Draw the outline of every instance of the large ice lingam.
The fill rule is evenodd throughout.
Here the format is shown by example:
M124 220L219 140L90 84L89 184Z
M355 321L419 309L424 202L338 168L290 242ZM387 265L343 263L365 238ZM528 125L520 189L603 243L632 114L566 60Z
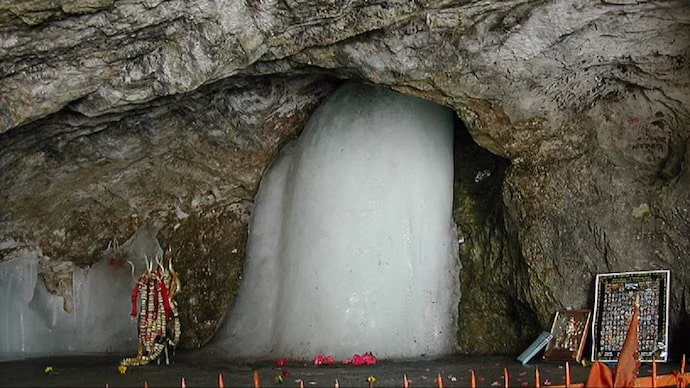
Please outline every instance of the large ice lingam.
M308 358L322 352L340 358L369 351L380 357L411 357L452 352L455 348L459 280L455 226L451 218L453 183L453 111L442 106L379 87L348 82L315 111L298 140L283 149L263 178L250 227L248 254L243 282L236 302L215 341L215 348L230 356L263 356L274 355Z

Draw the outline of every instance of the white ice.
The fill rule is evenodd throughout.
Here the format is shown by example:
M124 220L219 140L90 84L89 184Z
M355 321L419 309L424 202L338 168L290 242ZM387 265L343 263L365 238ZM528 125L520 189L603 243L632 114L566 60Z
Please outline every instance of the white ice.
M9 259L0 262L0 360L46 355L77 353L102 353L108 351L136 354L137 323L130 318L131 304L130 296L135 284L129 265L120 260L102 259L88 269L77 269L72 275L72 284L74 299L74 309L70 312L65 311L63 298L48 292L39 274L39 250L20 250ZM143 256L162 255L162 250L150 228L143 227L121 248L137 266L136 277L143 271Z
M394 358L444 354L455 350L459 280L455 226L452 220L453 145L453 115L451 110L424 100L404 95L379 87L347 83L314 112L298 141L286 146L263 177L252 217L244 277L236 303L214 342L213 348L229 356L263 356L309 358L322 352L340 359L371 350L377 357Z

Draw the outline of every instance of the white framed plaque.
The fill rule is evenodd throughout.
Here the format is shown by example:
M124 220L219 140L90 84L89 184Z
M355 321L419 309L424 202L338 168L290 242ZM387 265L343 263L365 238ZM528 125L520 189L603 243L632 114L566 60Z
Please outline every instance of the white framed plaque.
M670 270L657 270L650 271L597 274L595 285L595 302L592 329L592 361L616 362L622 348L633 312L634 303L636 298L640 300L638 343L640 361L645 362L657 361L666 362L668 358L668 326L670 283Z

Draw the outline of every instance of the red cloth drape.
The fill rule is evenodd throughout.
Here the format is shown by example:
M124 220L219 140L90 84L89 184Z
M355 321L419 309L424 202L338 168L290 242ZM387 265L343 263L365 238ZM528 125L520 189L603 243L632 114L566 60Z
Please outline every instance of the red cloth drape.
M596 361L592 366L585 387L590 388L609 388L613 387L613 373L609 367L600 361Z
M139 291L140 284L138 283L137 283L134 288L131 297L131 303L132 307L131 314L132 317L137 317L138 313L137 306L137 302Z

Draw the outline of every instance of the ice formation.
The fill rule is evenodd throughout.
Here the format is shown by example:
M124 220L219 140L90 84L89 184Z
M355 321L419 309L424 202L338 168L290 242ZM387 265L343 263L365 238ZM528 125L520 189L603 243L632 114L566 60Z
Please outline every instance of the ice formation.
M453 115L451 110L424 100L404 95L379 87L347 83L314 112L298 141L285 147L262 179L251 223L245 274L236 303L215 340L214 349L231 356L273 356L309 358L321 352L341 358L369 351L380 357L407 357L448 353L455 349L456 325L459 282L455 226L451 219L453 170Z
M123 259L104 258L89 268L76 270L72 277L74 304L73 311L66 313L63 298L49 293L39 275L40 250L21 249L8 260L0 261L0 360L44 355L74 353L136 352L137 323L130 318L130 296L135 283L132 277L130 268ZM133 260L137 268L137 275L143 271L143 255L163 255L160 246L148 227L143 227L120 250Z
M78 352L82 353L131 350L136 348L136 324L129 319L129 296L133 286L129 269L119 265L117 269L111 268L107 260L100 261L87 271L79 269L73 274L74 308L72 312L65 312L63 298L49 293L38 275L38 256L33 252L0 263L0 359Z

